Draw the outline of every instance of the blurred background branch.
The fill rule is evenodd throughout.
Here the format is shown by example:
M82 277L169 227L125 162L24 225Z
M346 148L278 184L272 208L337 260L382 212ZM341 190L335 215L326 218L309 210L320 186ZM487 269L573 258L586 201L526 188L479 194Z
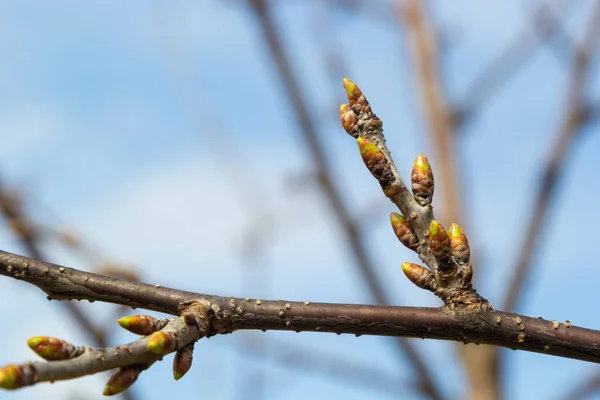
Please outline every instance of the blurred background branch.
M328 158L324 148L320 143L319 136L311 115L308 104L303 95L303 88L295 77L289 57L284 50L285 46L280 41L280 36L277 31L266 2L262 0L249 0L249 4L254 11L261 31L262 37L272 59L289 102L292 109L304 143L307 148L318 178L319 185L328 203L347 242L347 249L352 253L359 271L378 305L391 305L377 276L375 267L368 255L359 227L355 224L346 204L343 196L335 184L335 180L328 164ZM407 340L399 338L395 340L402 354L411 363L415 373L416 388L432 399L439 399L443 398L431 374L421 357Z

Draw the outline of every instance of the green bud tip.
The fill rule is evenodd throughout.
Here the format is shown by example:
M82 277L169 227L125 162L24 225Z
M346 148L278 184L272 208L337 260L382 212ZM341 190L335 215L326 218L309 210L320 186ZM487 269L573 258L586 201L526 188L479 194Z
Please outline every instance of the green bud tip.
M348 103L344 104L341 104L340 107L340 117L341 117L348 112L352 111L350 104L346 104Z
M439 230L443 230L443 226L440 225L438 221L434 220L433 219L431 223L429 229L430 235L436 235L441 231Z
M126 390L133 385L136 381L138 377L141 370L139 366L131 366L129 367L121 367L117 369L109 379L105 386L103 391L103 395L110 396L118 394Z
M167 351L166 347L170 344L171 340L168 334L159 331L152 334L148 337L148 342L147 346L148 350L156 354L160 355Z
M367 139L366 139L362 137L357 138L357 142L361 156L368 152L377 152L380 150L374 144Z
M68 349L73 347L71 345L59 339L45 336L37 336L27 339L27 346L39 356L50 361L62 360L70 358L71 354L69 353Z
M7 389L7 390L16 389L20 386L18 385L20 373L20 368L16 365L9 365L0 369L0 388Z
M35 350L35 348L41 344L46 341L47 337L37 336L36 336L28 338L26 343L30 349Z
M449 236L451 240L460 239L460 238L463 233L463 232L459 225L455 223L453 223L450 227L449 232Z
M132 318L135 318L131 316L126 316L121 318L117 321L119 325L123 328L127 329L131 326Z
M350 97L354 97L354 92L357 87L355 83L346 77L343 77L343 85L346 90L348 96Z
M111 396L119 393L123 390L118 391L118 389L112 385L108 384L105 385L105 386L102 394L105 396Z
M104 388L103 393L104 396L112 396L120 393L124 391L130 387L128 386L124 386L116 384L113 384L107 383Z
M404 223L405 219L401 214L395 212L391 212L390 215L390 221L392 224L393 225L400 224Z
M419 168L423 170L430 170L431 168L427 158L424 154L419 154L416 158L414 164L414 166Z
M401 265L403 272L407 275L409 275L414 269L413 264L409 262L405 262Z

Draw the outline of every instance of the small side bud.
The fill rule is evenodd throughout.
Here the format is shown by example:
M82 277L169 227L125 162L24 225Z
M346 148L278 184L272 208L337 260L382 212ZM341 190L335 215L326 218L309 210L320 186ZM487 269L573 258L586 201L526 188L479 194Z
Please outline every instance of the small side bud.
M358 132L357 128L358 120L356 115L349 104L342 104L340 107L340 119L343 127L346 131L348 133L355 138L358 138Z
M376 145L371 142L367 139L360 137L358 137L357 142L363 161L371 173L378 181L383 190L385 195L390 198L396 194L397 194L397 189L396 180L391 170L391 166L383 153L378 149Z
M122 367L118 368L109 379L104 388L103 395L110 396L118 394L126 390L134 384L142 370L140 366L134 365L136 366Z
M7 365L7 366L0 368L0 388L10 390L18 389L25 386L24 382L24 378L25 372L23 366L17 365Z
M156 319L150 316L144 315L136 315L134 316L128 316L121 318L117 321L121 327L133 333L138 335L145 336L157 331L163 328L166 324L165 320Z
M390 221L395 234L401 243L408 248L414 251L416 251L419 245L419 241L417 236L410 224L408 220L398 213L392 212L390 215Z
M436 260L440 271L448 271L453 267L451 258L452 254L450 239L442 224L434 220L430 223L429 234L429 249Z
M419 205L424 206L431 204L434 192L434 180L431 168L426 156L420 153L416 158L413 167L411 177L412 190L416 201Z
M152 333L148 338L147 346L148 350L158 355L164 355L169 353L175 350L175 346L176 344L172 336L162 331Z
M36 336L28 339L27 342L28 347L36 353L40 357L48 361L53 361L71 359L76 357L82 354L84 350L82 347L76 347L66 341L46 336Z
M458 224L453 223L450 228L449 232L449 236L451 241L452 255L459 265L464 266L468 264L470 259L470 247L466 236Z
M434 292L435 292L436 288L435 278L431 272L425 268L419 265L412 263L406 262L402 264L402 269L404 273L411 282L420 288Z
M173 361L173 375L175 380L179 380L188 372L192 365L194 345L192 344L185 347L177 351Z

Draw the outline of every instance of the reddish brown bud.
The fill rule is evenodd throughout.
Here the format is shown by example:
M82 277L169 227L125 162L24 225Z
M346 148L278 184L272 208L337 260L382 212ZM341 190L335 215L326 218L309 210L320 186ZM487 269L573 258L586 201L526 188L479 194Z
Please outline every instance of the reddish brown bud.
M362 92L355 83L346 77L343 77L343 85L346 91L348 99L351 105L355 104L360 98L363 94Z
M349 104L342 104L340 107L340 118L342 125L346 131L353 137L358 138L358 130L357 128L358 120L356 115Z
M108 396L115 395L122 392L126 390L134 384L142 370L140 366L135 365L133 366L125 367L121 367L117 369L109 379L104 388L103 395Z
M346 90L347 95L350 105L357 115L363 112L371 113L371 109L369 104L366 98L362 92L355 83L345 77L343 79L343 85Z
M419 245L419 241L417 236L410 224L408 220L398 213L392 212L390 215L390 221L395 234L401 243L411 250L416 251Z
M438 223L437 221L433 220L430 225L429 232L429 249L436 260L440 271L451 269L453 266L451 257L452 251L449 237L442 224Z
M453 223L450 228L449 232L449 236L451 241L452 255L459 265L464 266L468 264L470 259L470 247L466 236L458 224Z
M4 367L0 368L0 388L8 390L13 390L34 384L36 380L35 372L34 368L29 365L16 365L12 364Z
M41 336L36 336L28 339L27 344L37 355L46 360L51 361L62 360L74 358L82 354L84 350L82 347L76 347L65 341L51 337Z
M420 288L434 292L436 289L436 284L433 275L430 271L423 267L413 263L407 262L402 264L402 269L404 273L410 281Z
M431 204L434 192L434 180L431 168L426 156L420 153L416 158L413 167L411 177L412 190L416 201L419 205L424 206Z
M147 346L148 350L156 354L160 355L164 355L169 353L175 350L176 343L172 335L162 331L152 333L148 338Z
M371 142L367 139L360 137L358 137L357 142L363 161L371 173L378 181L383 190L385 195L390 198L396 194L397 194L398 187L396 184L396 180L392 172L389 162L383 153L378 149L376 145Z
M188 372L192 365L194 344L193 343L177 351L173 361L173 374L175 380L179 380Z
M123 317L117 321L121 327L135 334L145 336L163 328L166 325L167 321L154 318L150 316L144 315L136 315L134 316L129 316Z

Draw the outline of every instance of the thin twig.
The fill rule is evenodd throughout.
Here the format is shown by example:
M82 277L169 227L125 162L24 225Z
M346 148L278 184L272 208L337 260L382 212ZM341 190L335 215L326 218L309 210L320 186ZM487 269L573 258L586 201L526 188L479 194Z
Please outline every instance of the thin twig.
M290 342L279 341L268 338L270 350L266 358L263 351L249 346L240 346L240 350L245 354L256 356L261 360L276 362L280 366L292 368L321 376L325 376L338 379L346 384L359 385L385 393L397 395L405 392L404 388L407 384L402 376L392 374L384 369L355 362L319 350L317 351L311 348L299 346Z
M583 44L574 55L563 120L558 131L556 140L540 178L541 182L536 194L529 220L527 224L515 267L511 272L511 281L502 308L511 312L516 309L522 297L524 288L533 267L532 261L539 244L540 234L543 230L547 221L547 214L553 202L564 169L565 159L577 134L581 132L583 127L588 120L588 111L584 97L590 71L590 64L597 48L600 32L600 1L597 1L588 24Z
M379 22L385 23L386 22L393 22L392 13L392 6L389 2L383 1L370 0L366 2L363 0L319 0L320 2L327 3L328 6L332 6L342 10L360 14L362 16L368 16Z
M312 161L312 165L316 168L319 179L320 186L330 206L345 237L348 248L353 255L359 270L378 304L391 304L384 292L383 286L376 275L374 266L366 251L366 247L360 233L359 228L353 221L342 196L336 186L332 177L323 148L319 141L317 132L307 107L307 103L302 96L302 90L292 70L290 60L284 49L267 6L263 0L248 0L250 5L257 19L261 32L293 110L304 141L309 151ZM416 378L419 382L417 386L419 390L432 399L442 399L443 397L430 372L420 356L409 342L400 339L396 341L401 352L411 364L415 372Z
M596 370L593 374L580 383L566 395L561 399L566 400L581 400L589 398L600 390L600 373Z

